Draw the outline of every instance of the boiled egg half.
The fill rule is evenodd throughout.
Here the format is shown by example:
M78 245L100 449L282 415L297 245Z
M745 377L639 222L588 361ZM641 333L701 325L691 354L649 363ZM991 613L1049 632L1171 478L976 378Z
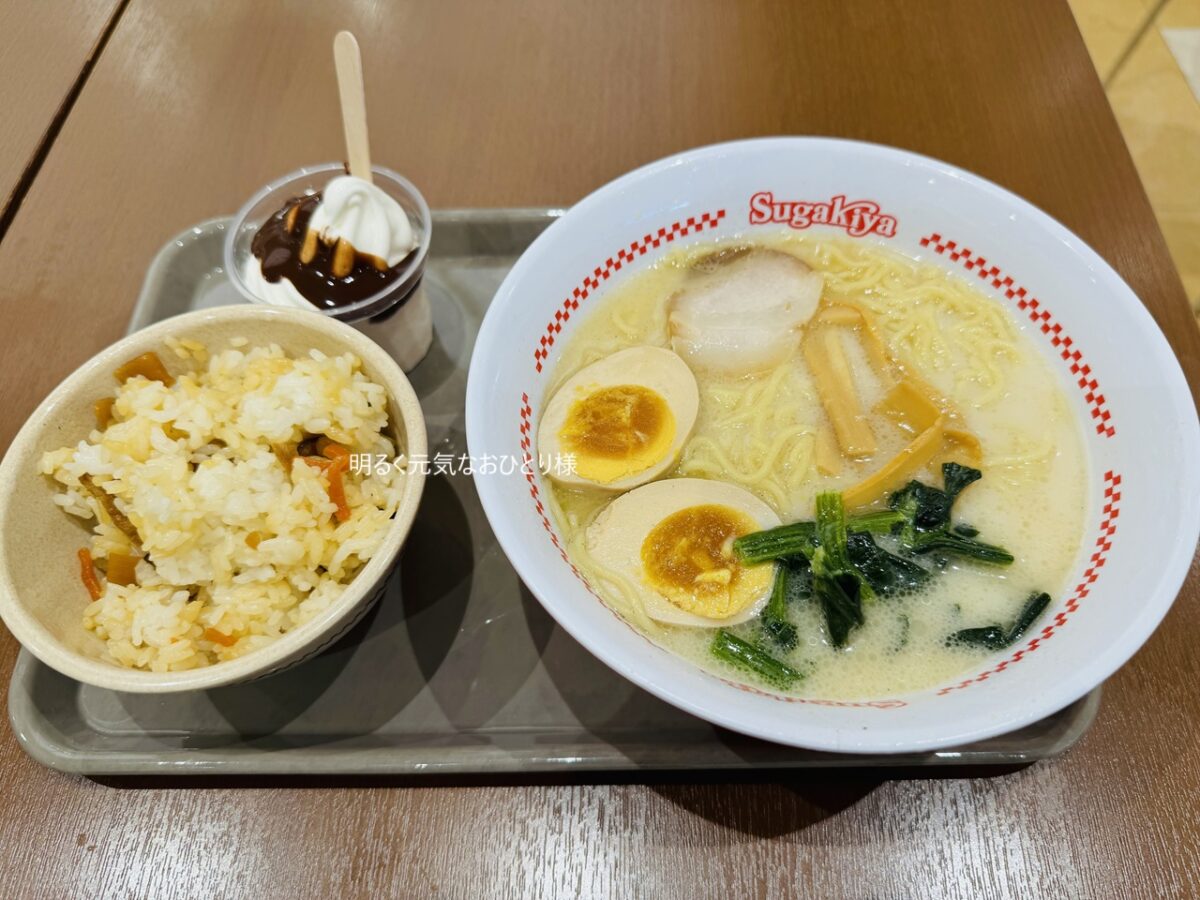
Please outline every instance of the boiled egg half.
M699 404L698 383L685 362L672 351L659 347L641 346L620 351L580 370L559 388L547 405L538 428L538 453L553 479L567 485L596 487L616 491L625 490L652 480L674 465L694 426Z
M595 561L636 586L648 617L669 624L705 627L731 626L757 615L770 597L775 566L765 564L743 566L733 553L733 542L742 535L780 525L779 518L769 506L742 488L724 482L692 478L672 478L644 485L617 498L598 514L586 531L586 548Z

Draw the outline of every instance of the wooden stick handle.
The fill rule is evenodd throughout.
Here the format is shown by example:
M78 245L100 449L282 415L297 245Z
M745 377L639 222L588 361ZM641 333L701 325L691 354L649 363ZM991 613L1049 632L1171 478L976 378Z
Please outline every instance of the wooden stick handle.
M361 56L358 42L350 31L341 31L334 38L334 54L350 175L372 182Z

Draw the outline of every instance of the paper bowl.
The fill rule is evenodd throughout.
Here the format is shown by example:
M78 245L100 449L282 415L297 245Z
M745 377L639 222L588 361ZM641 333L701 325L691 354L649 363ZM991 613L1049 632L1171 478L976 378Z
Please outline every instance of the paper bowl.
M92 406L96 398L113 393L113 369L132 357L154 349L172 366L163 341L169 337L194 339L212 347L224 347L232 337L246 336L251 346L274 342L294 356L314 348L331 355L351 351L361 359L367 376L387 389L389 420L410 455L426 453L426 429L417 397L399 367L383 350L349 326L316 313L251 306L230 306L180 315L130 335L92 358L66 379L37 408L16 437L0 465L0 617L19 642L46 665L77 681L118 691L150 693L206 689L273 674L314 655L341 637L361 618L379 596L413 522L423 487L423 472L408 473L403 496L381 548L328 609L269 644L236 659L182 672L156 673L122 667L104 657L103 641L82 626L82 611L88 600L81 583L75 553L88 544L88 527L53 504L54 484L37 470L41 453L79 442L94 426Z

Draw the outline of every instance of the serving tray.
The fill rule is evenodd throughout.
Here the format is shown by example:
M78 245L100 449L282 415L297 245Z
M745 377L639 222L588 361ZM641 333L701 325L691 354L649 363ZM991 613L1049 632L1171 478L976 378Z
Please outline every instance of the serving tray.
M778 746L725 731L671 707L619 677L558 628L520 581L494 539L468 474L430 475L411 536L381 601L347 637L321 656L281 674L244 685L170 696L122 694L79 684L54 672L22 649L9 686L11 725L26 752L51 768L90 775L229 774L456 775L558 771L772 769L843 766L1016 765L1060 754L1085 732L1099 708L1099 690L1033 726L961 748L895 756L835 755ZM515 259L561 210L451 210L434 214L434 239L424 281L434 312L436 335L431 353L410 376L427 416L430 453L466 454L463 407L467 367L482 314ZM217 218L188 230L166 245L151 264L129 330L190 310L243 301L221 270L225 220Z

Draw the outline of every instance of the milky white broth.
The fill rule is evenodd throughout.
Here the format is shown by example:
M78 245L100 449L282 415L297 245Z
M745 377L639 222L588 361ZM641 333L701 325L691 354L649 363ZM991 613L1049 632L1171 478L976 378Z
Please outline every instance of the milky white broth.
M946 645L946 636L962 628L1011 623L1031 591L1061 596L1081 543L1086 507L1086 462L1080 432L1058 379L1005 308L946 271L867 244L784 234L752 242L795 254L825 276L824 297L849 301L870 311L895 357L954 403L983 447L982 480L969 487L954 505L954 521L978 527L980 540L1006 547L1017 559L1006 569L957 562L914 594L864 604L865 625L853 631L845 649L831 648L817 601L793 600L788 611L800 634L799 646L785 654L764 639L756 620L729 630L762 646L806 675L791 694L832 699L867 699L915 691L945 681L981 663L988 651ZM883 415L869 414L880 448L869 462L846 465L838 478L819 474L813 462L814 433L829 426L799 349L777 369L753 376L718 378L697 371L701 397L697 425L675 469L666 475L714 478L742 485L773 507L784 522L813 518L813 498L818 491L847 488L874 472L911 440ZM622 348L644 344L669 347L665 305L682 284L689 263L715 247L711 245L678 251L595 299L581 327L564 346L549 391L582 367ZM554 514L574 558L590 581L619 611L626 602L579 552L584 528L613 496L603 491L570 489L553 485ZM763 688L753 675L725 667L708 653L714 630L653 624L643 628L651 639L712 672ZM857 341L844 341L863 406L871 409L883 392ZM941 487L941 473L926 470L917 479ZM771 472L766 480L749 479L750 469L766 465ZM740 465L730 468L720 464L714 446ZM771 402L754 406L753 397L772 389Z

